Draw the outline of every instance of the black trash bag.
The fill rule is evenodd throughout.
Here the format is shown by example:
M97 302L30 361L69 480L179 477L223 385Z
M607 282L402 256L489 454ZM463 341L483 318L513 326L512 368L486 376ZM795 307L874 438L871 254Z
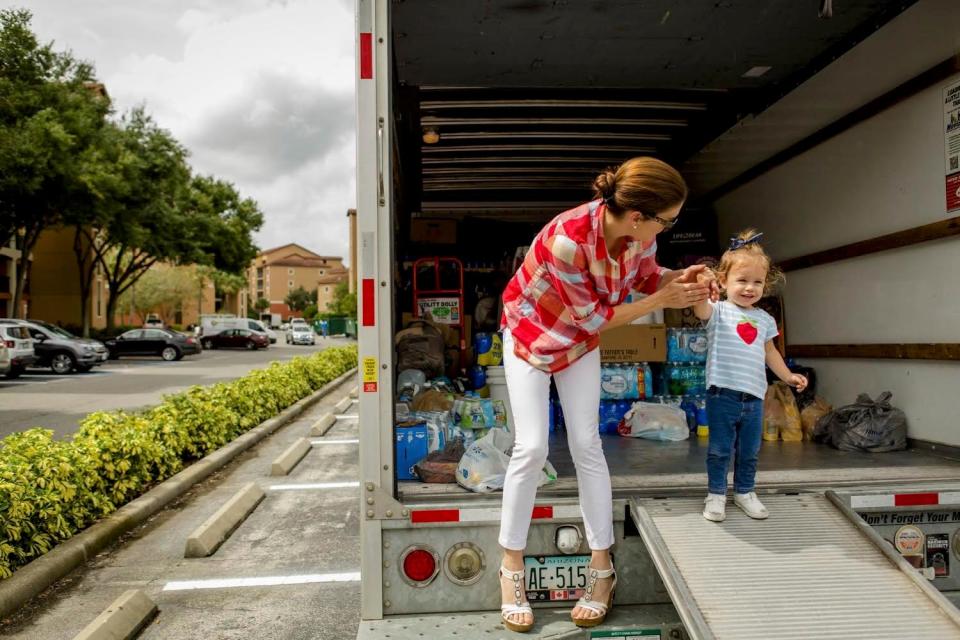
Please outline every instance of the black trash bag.
M817 422L813 437L813 441L829 444L840 450L874 452L885 452L907 449L907 422L904 412L888 403L893 394L888 391L883 393L874 400L866 394L860 394L854 404L841 407L825 415Z

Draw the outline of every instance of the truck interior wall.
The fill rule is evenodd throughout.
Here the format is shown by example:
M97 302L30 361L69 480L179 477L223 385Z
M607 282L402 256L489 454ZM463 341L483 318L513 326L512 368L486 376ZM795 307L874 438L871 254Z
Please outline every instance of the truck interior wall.
M960 80L960 73L909 98L740 187L715 202L722 238L746 226L758 226L765 234L765 243L777 261L945 219L943 107L943 87ZM879 253L788 273L785 295L787 338L790 344L894 343L960 342L960 281L952 276L960 267L957 239L946 239ZM891 389L895 402L908 414L910 438L960 446L960 435L950 417L956 414L955 391L960 385L960 366L949 362L821 359L806 361L817 369L820 387L833 405L850 403L861 391L874 395Z

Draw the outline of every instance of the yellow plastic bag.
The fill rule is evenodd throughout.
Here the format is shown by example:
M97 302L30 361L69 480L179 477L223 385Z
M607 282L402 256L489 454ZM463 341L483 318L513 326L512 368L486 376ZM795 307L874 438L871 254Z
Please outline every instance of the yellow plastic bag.
M816 425L820 418L832 411L832 406L819 396L815 396L814 401L801 411L801 421L804 440L812 440Z
M762 436L764 441L779 441L780 431L786 420L786 418L782 404L780 403L778 393L775 385L770 385L765 395L763 410L763 425Z
M782 382L776 382L768 387L764 402L763 439L767 441L776 441L780 439L787 441L802 441L803 435L800 414L794 396L788 385Z
M777 382L774 386L777 390L776 392L783 407L785 417L785 421L780 430L780 435L783 441L799 442L803 440L803 433L800 413L793 393L789 386L782 382Z

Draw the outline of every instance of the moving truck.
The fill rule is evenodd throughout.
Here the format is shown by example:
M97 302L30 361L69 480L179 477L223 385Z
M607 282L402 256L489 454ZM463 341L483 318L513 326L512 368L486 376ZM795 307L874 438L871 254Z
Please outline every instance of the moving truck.
M745 638L960 638L960 486L960 431L957 427L960 341L960 169L960 5L954 0L719 1L357 0L357 161L360 396L361 616L358 638L496 638L512 636L499 622L499 494L472 494L458 486L397 480L395 437L396 379L394 337L413 308L412 264L425 257L455 257L460 273L499 295L518 252L550 218L591 198L590 183L599 170L638 155L654 155L680 168L692 194L673 234L660 235L660 254L695 255L703 238L726 238L747 226L763 230L765 246L787 274L781 319L786 355L817 370L819 394L836 407L889 390L908 418L908 450L883 454L844 452L814 443L767 442L761 449L758 489L772 516L761 523L731 516L721 526L701 518L706 440L665 443L603 435L614 490L615 562L620 577L613 610L603 627L578 631L568 619L588 561L571 458L562 432L551 433L551 460L560 478L539 491L526 556L526 588L538 620L530 637ZM455 276L444 288L465 293ZM459 309L472 315L469 299Z

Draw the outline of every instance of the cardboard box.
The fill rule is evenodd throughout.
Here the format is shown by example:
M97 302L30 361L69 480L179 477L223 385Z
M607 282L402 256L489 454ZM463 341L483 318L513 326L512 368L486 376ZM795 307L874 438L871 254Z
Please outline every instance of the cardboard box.
M683 309L664 309L664 320L667 327L676 328L703 328L703 324L696 316L692 308L687 308Z
M419 218L411 219L410 238L412 242L423 244L453 244L457 242L457 220L441 219Z
M443 336L446 346L459 348L459 327L455 325L446 325L434 323ZM472 339L472 316L467 315L463 317L465 328L465 339L467 347L470 348ZM405 328L414 320L413 314L409 312L403 312L401 318L402 326L398 330Z
M666 329L664 325L627 325L601 333L600 342L601 362L615 363L620 362L664 362L666 358Z

